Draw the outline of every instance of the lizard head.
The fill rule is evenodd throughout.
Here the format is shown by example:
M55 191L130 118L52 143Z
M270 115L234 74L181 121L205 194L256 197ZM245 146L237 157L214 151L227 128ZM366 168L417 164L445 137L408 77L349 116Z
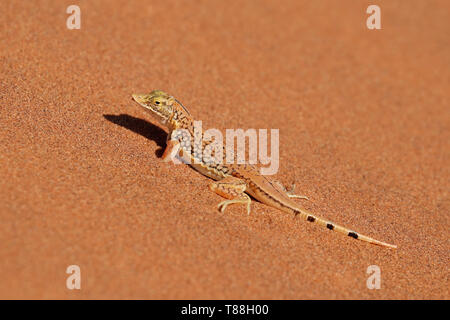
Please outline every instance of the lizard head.
M173 106L175 99L171 96L164 92L160 90L155 90L147 94L133 94L132 96L135 101L147 111L152 114L157 116L158 120L162 122L160 123L166 124L171 117L173 112Z

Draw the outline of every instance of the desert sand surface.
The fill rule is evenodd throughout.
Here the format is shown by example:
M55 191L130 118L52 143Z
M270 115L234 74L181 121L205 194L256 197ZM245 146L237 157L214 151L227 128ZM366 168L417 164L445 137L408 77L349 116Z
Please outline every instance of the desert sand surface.
M0 2L0 299L449 299L450 128L449 94L450 68L450 6L448 1L216 1L23 0ZM209 179L186 166L163 163L160 158L167 132L131 100L131 93L149 92L159 88L177 97L206 128L280 129L280 164L277 179L286 184L296 182L297 192L308 196L310 201L297 201L305 208L323 217L399 247L392 251L334 233L257 202L252 202L252 213L248 216L244 206L229 206L223 215L215 208L222 198L208 190ZM381 30L368 30L366 7L372 3L381 6ZM81 30L68 30L66 8L73 3L81 8ZM78 265L81 270L81 290L66 289L67 266ZM374 264L381 268L381 289L367 289L367 268Z

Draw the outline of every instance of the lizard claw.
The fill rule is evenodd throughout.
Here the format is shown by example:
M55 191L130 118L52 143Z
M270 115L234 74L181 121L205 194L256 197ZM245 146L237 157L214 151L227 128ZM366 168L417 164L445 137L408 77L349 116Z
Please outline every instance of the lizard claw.
M288 197L291 198L295 198L308 200L310 199L306 196L302 195L297 195L293 194L293 193L295 189L295 183L294 183L290 186L292 187L288 190L289 189L285 189L286 192Z
M220 202L217 207L221 213L225 213L224 212L226 208L229 204L238 203L242 203L242 201L230 200L227 200ZM251 201L246 201L247 203L247 211L248 215L250 215L251 209L250 204L251 206Z
M227 201L223 201L219 203L217 207L218 207L218 208L221 213L225 213L224 212L229 203L229 200L225 200Z
M309 198L307 196L301 195L288 194L288 197L291 198L295 198L309 200Z

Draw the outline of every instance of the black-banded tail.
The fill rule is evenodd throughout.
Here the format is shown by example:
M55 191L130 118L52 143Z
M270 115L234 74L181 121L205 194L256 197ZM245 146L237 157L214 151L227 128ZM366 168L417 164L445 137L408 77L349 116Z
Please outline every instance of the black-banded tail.
M347 228L338 225L332 222L325 220L310 213L304 210L300 209L292 209L297 217L298 214L302 219L315 223L325 227L328 229L341 233L353 238L357 239L374 244L390 248L397 248L396 245L389 244L358 233Z

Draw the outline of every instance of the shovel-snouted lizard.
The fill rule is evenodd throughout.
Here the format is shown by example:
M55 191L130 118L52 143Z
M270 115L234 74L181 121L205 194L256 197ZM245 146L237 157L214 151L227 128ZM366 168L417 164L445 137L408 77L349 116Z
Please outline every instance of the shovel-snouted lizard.
M216 162L205 161L194 152L195 148L190 148L191 144L187 145L177 134L177 129L184 129L189 132L193 143L194 131L194 120L184 106L175 98L160 90L156 90L148 94L132 94L133 99L148 112L156 117L164 125L168 128L169 132L167 140L167 146L161 158L166 162L171 161L175 154L189 160L191 166L204 175L217 181L210 183L210 189L228 200L219 203L218 207L222 213L229 204L238 203L245 204L249 214L251 200L250 195L261 202L285 212L297 215L303 219L356 239L391 248L397 248L394 245L379 241L346 228L316 216L303 209L290 198L307 198L292 194L293 189L288 190L277 181L262 175L255 166L248 164L226 164L224 158L222 164ZM201 151L210 143L202 141Z

